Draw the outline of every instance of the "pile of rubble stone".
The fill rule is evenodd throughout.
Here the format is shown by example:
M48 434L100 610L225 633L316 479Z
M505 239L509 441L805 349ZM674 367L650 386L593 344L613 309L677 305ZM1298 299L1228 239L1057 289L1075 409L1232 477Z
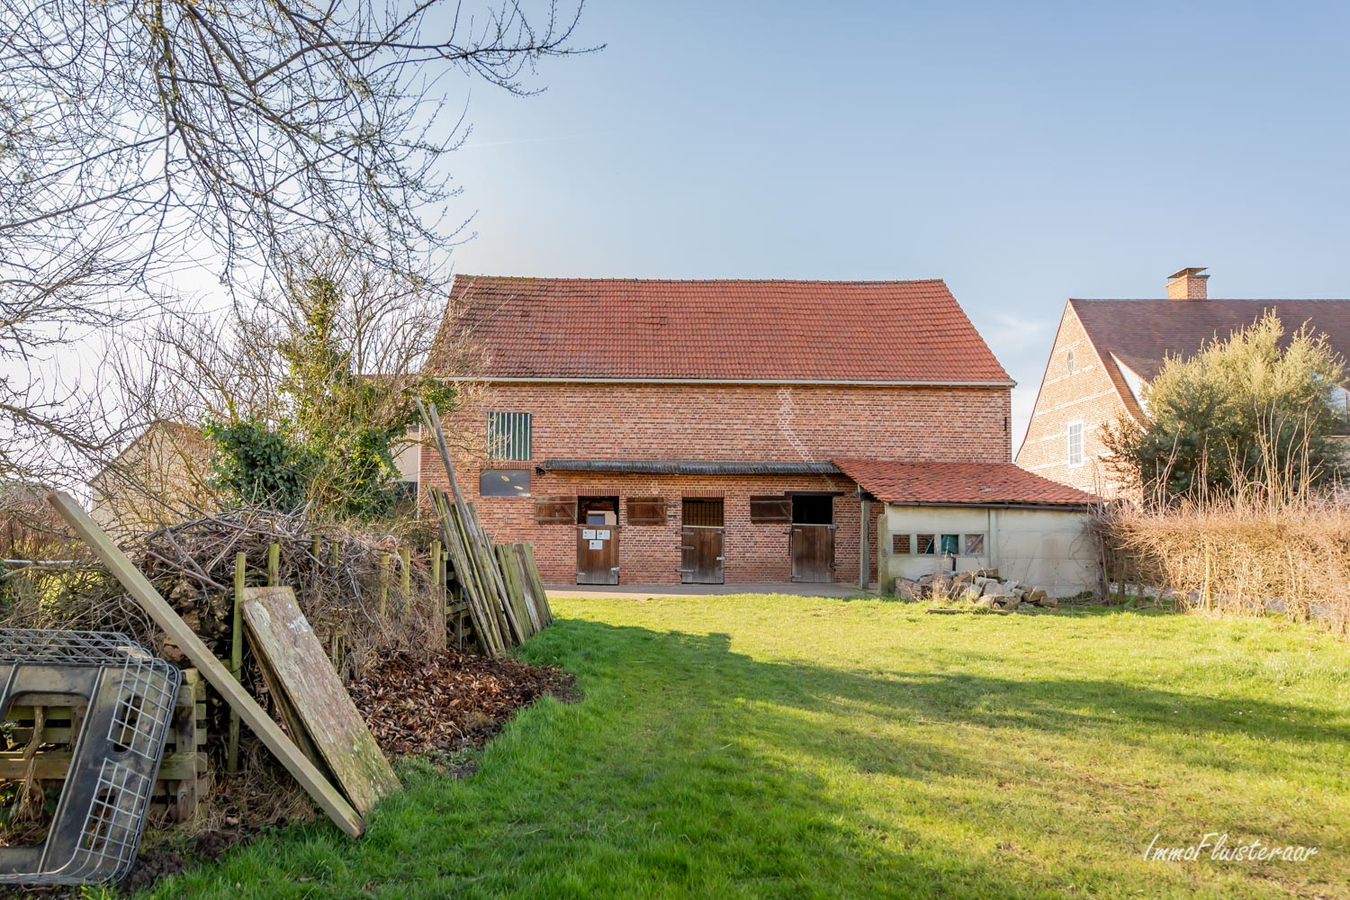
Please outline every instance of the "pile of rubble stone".
M1058 601L1042 589L999 578L997 570L976 570L949 575L925 575L915 580L900 578L896 580L894 592L899 599L912 601L927 600L942 602L969 602L975 606L999 610L1013 610L1024 604L1049 608L1058 607Z

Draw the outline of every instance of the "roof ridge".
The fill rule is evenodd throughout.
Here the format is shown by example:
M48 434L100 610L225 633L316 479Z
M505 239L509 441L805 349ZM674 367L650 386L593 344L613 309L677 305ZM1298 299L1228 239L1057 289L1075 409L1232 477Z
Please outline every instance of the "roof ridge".
M643 278L616 276L556 276L496 275L457 273L454 278L477 279L500 281L596 282L666 284L817 284L843 285L946 284L943 278L883 279L803 279L781 278Z
M1180 301L1165 297L1147 298L1088 298L1070 297L1068 302L1107 303L1161 302L1174 303L1183 306L1192 306L1202 309L1206 303L1223 303L1242 302L1246 303L1311 302L1317 303L1332 302L1350 302L1350 298L1324 297L1305 298L1287 297L1255 298L1236 297L1220 298L1208 298L1202 301Z

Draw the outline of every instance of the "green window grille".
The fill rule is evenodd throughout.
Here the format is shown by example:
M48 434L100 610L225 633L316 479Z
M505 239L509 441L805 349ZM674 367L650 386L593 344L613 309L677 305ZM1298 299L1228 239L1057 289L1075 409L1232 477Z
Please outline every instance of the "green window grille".
M532 417L531 413L511 412L488 412L487 417L487 445L489 458L496 460L512 460L524 461L532 459Z

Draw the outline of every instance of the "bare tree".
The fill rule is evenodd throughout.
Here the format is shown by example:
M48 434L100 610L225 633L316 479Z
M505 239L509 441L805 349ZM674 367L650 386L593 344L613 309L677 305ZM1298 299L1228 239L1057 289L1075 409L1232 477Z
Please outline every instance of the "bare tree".
M446 78L458 70L512 93L528 93L524 79L539 58L582 52L570 43L582 8L559 9L557 0L485 0L482 8L453 0L327 0L234 0L210 5L188 0L0 0L0 256L0 363L9 374L0 377L0 477L20 464L3 438L6 429L93 443L79 422L63 419L60 400L23 377L35 357L82 329L106 328L153 304L183 269L208 265L231 291L285 289L289 262L318 238L391 278L426 279L426 258L450 247L463 224L446 218L445 202L455 191L438 161L467 135L462 112L447 116Z
M332 247L321 243L291 257L284 276L289 288L242 298L227 312L191 316L178 309L166 310L139 338L119 343L106 369L121 397L120 406L135 411L139 422L190 424L192 435L179 428L167 431L179 452L201 456L191 465L170 466L182 483L173 491L163 491L163 474L142 464L144 454L101 459L100 486L115 485L120 506L135 510L137 520L165 524L201 511L201 498L212 492L201 423L259 425L311 446L338 447L342 436L358 429L398 436L415 416L412 398L433 390L442 405L450 401L449 389L421 374L447 308L444 294L432 279L392 274L362 259L345 257ZM309 502L322 504L343 491L328 488L345 483L358 466L339 451L319 454L309 475Z

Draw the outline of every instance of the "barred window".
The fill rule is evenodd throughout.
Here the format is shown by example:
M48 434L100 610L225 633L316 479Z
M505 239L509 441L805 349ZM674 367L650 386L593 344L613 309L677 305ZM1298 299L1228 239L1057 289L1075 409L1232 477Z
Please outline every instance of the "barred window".
M498 460L530 460L532 456L532 417L531 413L511 412L487 412L487 447L489 459Z

